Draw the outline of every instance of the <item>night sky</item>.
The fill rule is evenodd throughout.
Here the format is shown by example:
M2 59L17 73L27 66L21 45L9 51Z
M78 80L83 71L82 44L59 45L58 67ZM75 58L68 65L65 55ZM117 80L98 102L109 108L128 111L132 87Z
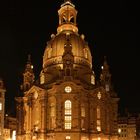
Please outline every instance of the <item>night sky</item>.
M92 54L93 58L93 68L98 80L101 65L102 65L104 56L107 56L108 64L110 65L110 69L112 76L112 82L115 90L120 98L119 107L123 113L126 107L130 112L140 112L140 92L139 88L140 70L139 64L140 58L139 49L140 45L138 41L139 36L138 31L139 24L137 23L138 17L137 4L131 1L131 4L126 0L106 0L102 1L96 0L92 1L92 0L87 1L83 0L72 0L78 11L77 24L79 28L79 34L85 34L85 40L88 41ZM48 0L44 1L24 0L8 0L1 3L0 14L0 77L4 79L6 90L7 88L6 97L6 111L10 114L15 114L15 105L14 96L20 96L19 88L22 81L22 74L24 70L27 59L27 55L31 54L32 58L32 62L34 66L34 71L37 79L42 67L42 61L43 53L45 48L46 42L50 40L51 33L56 33L56 29L58 25L58 18L57 11L60 7L63 1L64 0Z

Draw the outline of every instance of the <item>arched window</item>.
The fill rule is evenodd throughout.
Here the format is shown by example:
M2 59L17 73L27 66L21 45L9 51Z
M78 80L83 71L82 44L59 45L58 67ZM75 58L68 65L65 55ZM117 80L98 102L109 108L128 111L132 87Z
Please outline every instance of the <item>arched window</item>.
M85 116L86 116L85 112L85 108L82 104L81 109L81 129L84 130L85 130Z
M97 123L96 121L97 125L97 131L101 131L101 113L100 108L101 107L97 106Z
M66 100L65 103L65 129L71 129L72 113L72 104L70 100Z
M91 76L91 84L94 85L95 85L95 78L92 74Z

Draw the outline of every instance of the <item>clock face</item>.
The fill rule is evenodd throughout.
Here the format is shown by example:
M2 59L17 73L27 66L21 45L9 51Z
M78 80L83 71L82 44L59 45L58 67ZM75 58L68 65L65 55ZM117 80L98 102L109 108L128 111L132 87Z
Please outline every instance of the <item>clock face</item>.
M68 93L69 93L73 90L72 89L70 86L66 86L65 88L65 92Z

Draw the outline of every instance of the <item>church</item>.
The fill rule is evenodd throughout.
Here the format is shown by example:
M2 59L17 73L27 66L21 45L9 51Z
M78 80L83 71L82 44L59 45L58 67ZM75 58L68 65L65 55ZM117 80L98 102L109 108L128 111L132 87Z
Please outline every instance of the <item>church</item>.
M92 58L90 48L87 43L83 34L79 34L76 20L77 18L77 11L74 4L69 0L65 0L58 11L59 21L57 29L57 33L51 35L51 40L48 41L46 47L44 51L43 60L42 70L40 71L40 75L37 81L35 81L35 76L33 71L33 67L30 56L28 56L28 60L23 75L23 82L21 86L24 96L22 97L16 97L17 123L17 130L16 139L19 140L118 140L118 129L117 125L118 107L118 103L119 99L115 91L113 90L111 80L111 75L109 70L109 66L105 58L100 75L100 81L96 81L95 76L92 66Z

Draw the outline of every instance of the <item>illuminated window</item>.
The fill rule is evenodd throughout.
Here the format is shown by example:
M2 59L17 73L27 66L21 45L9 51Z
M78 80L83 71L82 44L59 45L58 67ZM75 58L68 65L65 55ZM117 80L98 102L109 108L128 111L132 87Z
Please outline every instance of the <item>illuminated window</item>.
M71 124L72 118L71 113L72 115L71 109L72 111L72 105L70 100L66 100L65 103L65 129L71 129Z
M97 107L97 119L100 119L100 109L101 108Z
M85 117L85 107L82 106L81 109L81 117Z
M97 131L101 131L101 127L99 126L97 126Z
M65 92L70 93L72 90L73 89L69 86L66 86L65 88Z
M91 84L95 85L95 78L92 74L91 77Z
M66 140L70 140L72 138L70 136L66 136Z
M2 103L0 103L0 112L2 109Z
M101 131L101 117L100 119L101 116L100 107L97 107L97 119L96 123L97 127L97 131Z
M65 129L71 129L71 116L65 116Z

